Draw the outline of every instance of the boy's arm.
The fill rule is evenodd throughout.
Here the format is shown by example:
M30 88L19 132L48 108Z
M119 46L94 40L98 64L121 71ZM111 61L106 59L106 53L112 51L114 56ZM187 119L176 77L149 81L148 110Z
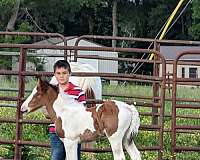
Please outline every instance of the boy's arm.
M79 94L78 98L77 99L78 102L81 103L86 103L86 97L84 92L82 90Z

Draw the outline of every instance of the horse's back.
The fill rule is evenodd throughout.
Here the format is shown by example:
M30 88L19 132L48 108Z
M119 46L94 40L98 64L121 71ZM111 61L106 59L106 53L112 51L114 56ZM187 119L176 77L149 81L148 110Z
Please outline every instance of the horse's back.
M118 104L120 113L119 116L122 122L121 121L122 126L124 122L125 121L129 122L130 120L131 130L135 133L137 133L140 125L140 120L139 113L135 106L133 105L126 104L125 102L118 101L114 101L117 103L115 104Z
M119 110L119 116L118 114L119 122L119 126L120 124L120 123L124 123L125 121L128 122L131 120L132 114L130 108L129 110L129 105L123 102L114 100L115 103Z

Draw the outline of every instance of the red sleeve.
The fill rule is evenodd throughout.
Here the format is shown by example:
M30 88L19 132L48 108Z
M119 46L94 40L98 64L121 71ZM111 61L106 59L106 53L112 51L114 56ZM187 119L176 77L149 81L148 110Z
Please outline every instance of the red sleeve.
M78 98L77 101L82 103L86 103L86 98L85 94L81 94Z

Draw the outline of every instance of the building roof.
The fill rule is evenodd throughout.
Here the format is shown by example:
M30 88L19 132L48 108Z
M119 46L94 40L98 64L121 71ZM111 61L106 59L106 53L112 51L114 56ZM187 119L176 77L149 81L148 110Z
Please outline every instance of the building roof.
M51 38L36 42L34 44L50 45L55 45L60 43L63 42L63 39L62 39L58 37L54 38ZM70 37L65 37L66 41L76 38L78 37L76 36L68 36Z
M33 44L44 45L55 45L59 44L63 42L63 39L62 39L58 37L54 38L51 38L36 42ZM81 39L81 41L85 41L89 43L91 43L100 47L105 47L103 45L89 40L87 39ZM67 36L69 37L65 37L66 41L75 40L79 37L77 36Z
M200 52L200 46L160 46L160 51L163 56L164 54L165 59L168 60L174 60L176 58L177 54L183 51L192 50L199 50ZM186 55L181 58L181 59L190 60L200 60L200 54L198 55Z

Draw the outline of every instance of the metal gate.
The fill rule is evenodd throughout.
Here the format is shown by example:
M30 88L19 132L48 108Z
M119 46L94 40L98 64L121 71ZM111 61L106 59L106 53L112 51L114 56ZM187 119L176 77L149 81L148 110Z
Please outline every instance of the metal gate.
M130 95L123 93L103 93L103 96L110 97L122 97L128 103L132 103L136 102L136 106L139 108L141 118L146 117L150 119L150 123L142 121L139 135L146 134L146 132L154 132L157 137L155 139L155 144L146 146L137 146L142 153L150 151L157 153L156 159L163 159L164 145L164 133L172 132L172 152L173 158L177 157L175 153L183 150L190 151L199 151L199 147L193 148L179 147L176 142L176 134L179 133L179 129L183 130L191 128L195 129L199 129L199 126L182 126L176 125L176 118L181 116L176 116L176 108L193 108L200 109L196 106L175 104L178 101L186 101L182 98L177 98L176 91L176 87L179 82L184 83L182 82L198 83L199 79L195 80L177 78L176 73L176 65L177 67L179 56L174 63L173 81L170 77L166 83L166 60L159 51L159 45L162 43L179 43L183 44L187 42L183 41L157 41L153 39L145 39L121 37L99 36L83 36L78 38L75 46L66 46L67 42L63 36L58 34L30 33L0 32L0 35L24 35L35 36L56 37L60 37L64 42L64 46L33 44L0 44L0 48L16 48L20 49L19 60L19 71L4 70L0 70L0 75L13 75L18 76L18 80L19 88L17 89L18 95L17 97L7 96L0 96L0 101L17 101L16 119L0 118L1 123L16 123L16 134L15 139L6 140L4 139L0 139L0 144L13 144L15 149L14 155L14 159L17 160L21 159L22 154L21 150L23 145L27 145L43 147L50 147L48 143L32 141L24 141L22 135L23 130L22 126L26 124L49 124L49 120L28 120L23 118L20 111L20 107L24 99L25 87L25 77L30 76L52 76L53 72L46 72L26 71L26 61L28 56L27 49L42 49L61 50L65 53L61 57L69 58L73 57L72 60L85 59L96 59L100 61L125 61L129 62L151 64L153 69L152 75L141 74L119 73L112 74L110 73L73 73L73 75L80 76L100 76L102 79L116 81L126 81L134 84L138 83L145 84L150 84L152 94L149 96L136 94ZM84 38L85 39L91 39L124 40L134 42L138 42L153 43L154 45L153 49L127 48L116 48L101 46L103 47L81 46L79 45L79 41ZM85 55L79 55L79 51L108 52L118 52L123 55L124 53L135 54L150 54L154 53L156 57L155 60L146 60L138 58L128 58L103 56ZM82 152L110 152L111 148L82 148ZM166 115L164 106L166 101L173 101L173 109L172 115ZM173 95L172 99L165 99L165 88L171 88L170 85L173 82ZM164 129L164 120L169 117L172 118L172 129ZM199 119L199 115L195 117L191 115L187 117ZM190 99L186 99L189 101L195 101ZM194 53L192 51L186 53ZM60 56L58 55L50 55L53 56ZM200 100L195 100L199 103ZM99 103L99 100L95 101ZM147 107L148 113L146 110Z
M200 127L198 124L193 126L184 124L178 124L181 119L186 119L189 121L193 120L198 121L199 121L200 117L199 115L195 115L188 112L188 110L199 110L200 108L200 98L191 98L190 95L187 95L187 98L179 97L178 94L179 93L178 88L181 85L185 85L183 86L190 85L190 87L200 86L200 79L198 78L183 77L181 78L177 76L177 69L181 64L181 58L188 55L200 55L200 50L188 50L190 51L186 51L179 53L174 61L173 70L173 90L172 99L172 153L173 159L177 159L177 153L189 151L199 152L200 150L200 145L199 147L196 143L196 146L187 146L183 143L188 143L183 141L182 143L177 141L181 138L178 136L185 134L191 134L196 135L194 134L199 134ZM193 67L194 66L199 66L200 64L199 62L192 62ZM181 110L185 110L185 114L181 114L177 111L181 109ZM185 65L190 63L189 62L185 62ZM199 157L196 158L199 159ZM184 103L179 103L182 102Z
M128 98L133 98L140 99L140 101L136 101L138 106L145 107L156 108L160 111L156 113L141 113L141 115L155 118L156 116L158 119L158 124L142 124L140 128L142 130L152 130L158 133L158 140L155 146L138 147L142 151L158 151L158 159L162 159L163 147L163 125L164 103L164 98L165 94L164 90L165 82L165 61L162 55L158 52L154 50L133 48L127 48L97 47L69 46L42 45L26 44L0 44L0 48L20 48L19 67L19 71L1 70L0 73L2 75L14 75L18 76L19 90L18 97L13 97L1 96L0 100L4 100L8 101L12 100L17 101L16 119L9 119L4 118L0 119L1 123L16 123L16 135L15 139L11 140L0 140L1 144L15 144L15 150L14 159L21 159L21 147L24 145L28 145L44 147L49 147L48 143L35 142L27 141L22 140L22 128L23 124L38 124L49 123L49 121L34 121L23 119L22 115L20 111L20 107L24 99L25 83L24 85L25 76L39 75L48 76L52 76L53 73L46 72L42 72L26 71L25 67L28 49L38 49L69 50L78 51L82 50L89 51L102 51L119 52L123 53L124 52L132 54L135 53L141 54L146 53L154 53L160 59L155 61L142 60L132 58L132 59L117 58L101 57L94 57L103 60L108 60L116 61L120 60L131 61L138 61L138 60L142 63L151 63L154 67L159 64L162 64L163 68L162 77L155 75L150 76L146 75L128 74L120 73L116 74L104 73L76 73L73 75L84 76L100 76L107 79L114 80L120 80L140 82L148 82L152 83L154 87L159 85L160 91L158 95L157 93L157 97L146 97L148 96L138 97L136 94ZM43 34L21 33L2 33L0 34L19 35L28 35L59 36L56 34ZM108 148L100 149L84 149L83 147L82 151L90 152L89 151L95 152L99 152L112 151ZM91 58L87 56L78 57L78 54L76 58ZM145 104L146 99L150 100ZM111 96L120 96L114 94ZM128 103L133 102L129 100ZM135 39L131 39L132 41Z

